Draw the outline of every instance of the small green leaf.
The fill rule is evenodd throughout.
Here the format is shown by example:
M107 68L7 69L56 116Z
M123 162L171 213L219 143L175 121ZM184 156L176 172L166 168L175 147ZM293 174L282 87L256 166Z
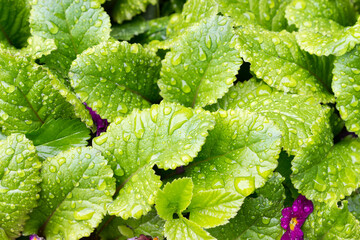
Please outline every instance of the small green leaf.
M157 0L122 0L120 1L116 1L115 5L113 7L112 12L112 16L114 20L118 23L122 23L125 20L129 20L134 16L142 12L145 12L147 6L150 4L154 5L157 4Z
M170 183L167 183L163 189L157 192L156 199L155 198L157 212L160 217L166 220L172 220L175 213L180 216L183 211L188 207L191 201L193 193L193 184L191 178L180 178L182 179L177 179Z
M216 240L212 236L195 223L190 221L185 218L179 218L181 219L176 219L168 221L165 224L165 235L168 240L186 239L199 240Z
M333 102L334 98L328 85L328 82L331 82L332 74L331 74L333 58L318 57L311 55L299 48L294 35L286 31L282 31L278 33L266 30L259 27L248 26L238 28L237 33L240 38L240 52L244 60L251 63L251 70L255 73L256 77L263 79L269 85L281 91L300 94L312 95L324 102Z
M29 57L33 59L38 59L42 57L43 56L48 55L53 51L57 49L57 47L54 40L52 39L46 39L36 35L31 37L26 41L28 42L28 46L25 48L21 49L20 54Z
M148 30L149 26L148 21L147 21L142 17L139 17L135 18L131 21L120 25L116 25L112 27L111 36L116 39L119 40L129 41L131 39L135 36L136 36Z
M110 21L109 17L101 7L99 1L91 0L87 1L83 0L76 1L70 0L55 1L51 0L37 0L32 4L32 8L30 20L30 26L32 30L32 34L49 39L53 39L58 49L42 59L48 66L66 78L71 63L76 57L76 55L81 53L86 49L103 41L106 41L110 36Z
M32 140L36 148L38 155L43 159L50 157L55 157L58 153L62 151L67 150L71 147L82 146L87 146L87 141L90 137L90 132L86 125L78 120L74 119L73 120L67 119L58 119L56 120L51 120L46 123L39 129L26 135L30 140Z
M216 102L216 100L224 95L236 79L236 75L242 62L237 49L235 49L237 42L237 37L235 36L230 18L219 16L215 16L201 22L185 31L183 35L176 40L162 62L161 77L158 84L161 90L161 96L168 101L178 102L189 107L202 107Z
M30 212L37 206L38 193L40 189L38 185L41 181L39 169L41 164L37 157L34 145L22 134L12 134L4 140L0 141L0 203L0 239L14 238L19 237ZM4 238L1 236L3 235L8 236Z
M323 203L314 202L314 210L312 214L310 214L302 228L304 235L305 239L360 239L360 224L358 220L348 211L347 201L342 201L340 208L335 205L327 205Z
M207 230L218 239L235 239L239 240L252 239L274 240L279 239L282 233L282 229L280 225L281 211L283 209L284 193L284 188L282 185L283 178L277 173L261 188L256 191L258 197L250 197L246 198L240 210L235 218L231 219L227 225L222 226Z
M62 152L55 157L46 159L43 165L41 172L42 180L39 207L35 209L30 216L25 228L25 234L32 234L38 232L49 240L56 239L79 239L82 237L89 236L101 221L106 212L106 204L112 201L112 196L115 190L115 186L112 171L108 165L106 160L95 149L83 147L79 147Z
M0 238L3 240L11 240L7 235L4 229L0 228Z
M148 108L151 104L159 101L160 99L158 87L156 83L159 75L160 67L160 59L152 52L144 48L138 44L132 44L110 40L87 50L77 57L77 58L72 64L69 76L71 77L71 84L83 103L84 101L103 118L112 122L119 116L124 116L128 114L135 108Z
M355 216L357 220L360 220L360 197L359 190L357 190L348 198L347 198L349 206L348 207L350 212Z
M205 141L209 130L213 128L214 124L213 117L207 112L201 109L190 109L174 103L161 102L160 105L152 105L151 109L146 109L141 112L139 110L135 110L125 118L111 123L106 132L93 140L93 146L101 151L108 161L114 171L117 182L117 190L120 191L114 202L109 207L110 214L115 214L125 219L132 217L138 218L150 211L151 207L154 203L156 193L159 189L161 185L160 177L155 174L152 168L155 164L160 168L165 169L174 169L179 166L186 165L197 155Z

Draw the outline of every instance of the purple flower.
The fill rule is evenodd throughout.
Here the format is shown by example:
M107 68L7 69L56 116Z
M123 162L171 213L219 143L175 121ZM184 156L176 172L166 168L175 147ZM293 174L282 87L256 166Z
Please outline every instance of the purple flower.
M105 132L109 124L107 120L108 119L102 119L99 114L96 113L92 108L88 107L86 103L85 102L83 103L89 111L91 115L93 120L95 123L97 127L96 137L97 136L98 136L103 132Z
M158 240L158 238L157 237L153 238L149 236L146 236L142 234L138 237L130 238L127 240Z
M311 200L307 200L305 196L299 195L300 196L296 199L291 207L284 208L282 211L281 225L286 231L282 236L281 240L303 240L303 233L301 227L305 221L308 216L313 212L313 204Z
M38 236L39 235L34 234L30 236L29 239L30 240L44 240L46 239Z

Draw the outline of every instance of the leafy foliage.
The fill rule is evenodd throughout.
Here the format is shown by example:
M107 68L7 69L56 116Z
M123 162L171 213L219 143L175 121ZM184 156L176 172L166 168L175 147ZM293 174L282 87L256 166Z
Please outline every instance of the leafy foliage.
M116 1L115 5L113 7L112 14L113 18L117 23L121 23L125 20L129 20L134 16L140 13L145 11L148 4L156 5L157 1L158 0L122 0L120 1Z

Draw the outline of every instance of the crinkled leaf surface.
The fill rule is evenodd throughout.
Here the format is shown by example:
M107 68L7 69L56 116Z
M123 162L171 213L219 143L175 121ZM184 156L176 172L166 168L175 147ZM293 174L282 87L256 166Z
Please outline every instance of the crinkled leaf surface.
M7 44L12 45L18 48L23 47L26 43L27 38L30 36L29 19L30 11L30 7L28 1L20 0L11 1L7 0L0 0L0 42L3 42Z
M255 73L256 77L263 79L269 85L279 90L292 93L312 95L324 102L333 102L334 98L330 92L332 90L326 86L332 77L331 73L333 58L329 58L313 56L302 50L298 46L294 35L286 31L276 32L272 32L255 26L244 26L236 30L240 40L240 52L244 60L251 63L251 70Z
M359 222L348 210L347 201L342 201L340 208L335 205L327 205L324 203L314 202L314 209L313 213L309 215L302 228L304 235L304 239L342 239L347 240L360 238L360 226Z
M150 210L154 202L156 193L161 185L160 177L154 174L152 168L154 164L163 169L175 169L176 167L188 164L197 154L204 143L209 130L213 128L214 124L213 116L201 109L192 109L184 107L178 104L162 102L160 105L152 105L151 109L146 109L141 112L135 110L122 121L111 123L106 133L94 139L93 146L103 152L114 172L117 180L117 187L120 192L116 199L109 207L109 212L122 217L125 219L132 217L138 218Z
M77 147L63 152L52 158L48 158L44 161L41 173L42 179L39 206L31 214L25 228L25 234L32 234L38 232L43 235L49 240L54 239L80 239L81 237L88 236L101 221L106 212L106 204L112 201L112 196L115 190L115 182L113 177L113 172L99 152L94 149L85 147Z
M257 188L263 186L277 165L277 159L280 152L281 137L281 133L277 126L271 121L264 117L246 110L237 109L225 111L223 110L213 113L216 120L215 128L209 134L207 140L197 158L185 168L185 175L193 179L195 191L206 189L224 189L228 191L241 196L244 198L249 195Z
M236 239L240 240L245 239L256 239L273 240L278 239L282 233L282 229L280 225L281 212L285 195L284 188L281 184L284 178L282 178L280 174L275 174L264 186L256 191L258 197L249 197L245 199L244 203L235 218L231 219L227 225L222 226L208 230L212 235L218 239Z
M76 55L81 53L86 49L103 41L107 40L110 36L110 21L109 17L101 7L99 1L91 0L87 1L83 0L76 1L70 0L38 0L33 2L30 20L30 26L32 30L32 34L45 38L54 39L57 49L49 55L44 57L43 60L50 68L61 74L66 77L72 61L76 58Z
M157 0L119 0L121 1L116 1L116 2L112 9L112 16L114 20L118 23L122 23L125 20L129 20L134 16L142 12L145 12L146 8L149 4L155 5L157 2Z
M334 78L332 85L332 87L336 97L336 106L340 113L341 117L345 122L346 126L348 130L357 134L360 134L360 125L359 121L360 117L359 109L360 89L360 47L353 48L353 50L346 54L337 58L334 63L335 66L333 70Z
M48 55L53 51L57 49L54 39L46 39L42 37L35 35L36 36L32 36L27 40L28 44L24 49L23 47L19 53L20 55L24 55L30 58L34 59L38 59L45 55Z
M233 30L230 18L219 16L214 16L190 28L174 42L170 52L167 53L165 58L162 63L162 67L160 75L159 86L161 90L161 95L165 100L170 101L178 102L190 107L202 107L216 102L216 100L224 95L236 79L235 77L240 67L242 61L236 48L237 40Z
M358 33L360 26L358 21L354 26L350 26L356 22L356 12L352 5L351 1L343 0L336 0L332 1L322 0L317 1L305 0L293 0L286 10L286 16L290 24L294 24L299 28L299 32L296 35L297 40L302 49L319 56L323 55L327 56L331 54L338 56L342 55L353 48L356 44L360 42L360 37Z
M276 31L280 31L288 27L287 21L285 17L285 11L286 7L290 2L292 0L239 0L216 0L219 4L219 11L226 15L233 17L236 25L240 25L257 24L269 30Z
M100 44L83 52L72 64L70 71L71 83L77 95L80 97L81 101L85 102L103 118L112 122L119 116L123 116L129 113L135 108L147 108L153 103L159 101L158 87L156 83L159 76L160 66L160 59L152 52L144 48L138 44L130 44L126 42L119 42L112 40Z
M169 240L185 239L200 240L216 240L212 236L195 223L190 221L185 218L180 218L178 219L174 219L166 222L165 225L165 237Z
M41 164L37 157L34 145L22 134L12 134L4 140L0 140L0 226L0 230L4 231L2 234L10 238L15 238L19 236L28 217L33 208L37 206L38 193L40 189L38 185L41 181L39 169Z
M83 146L87 146L87 141L90 137L90 131L85 124L76 119L59 119L55 120L51 120L46 123L39 129L26 135L33 142L36 147L37 153L42 159L49 157L55 157L58 153L62 151L67 150L71 147Z
M73 107L51 86L51 81L56 78L49 70L30 61L25 57L18 55L13 55L12 52L0 49L0 101L0 126L4 133L17 132L29 132L38 128L46 121L60 117L65 118L74 118L74 113Z
M355 216L357 220L360 220L360 197L359 190L358 190L354 192L352 196L351 196L347 199L348 201L348 207L350 212Z

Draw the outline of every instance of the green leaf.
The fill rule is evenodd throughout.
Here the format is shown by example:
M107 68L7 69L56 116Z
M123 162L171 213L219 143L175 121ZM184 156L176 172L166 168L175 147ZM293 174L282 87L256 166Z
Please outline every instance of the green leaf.
M83 103L84 101L103 118L112 122L119 116L124 116L131 112L134 108L148 108L151 104L159 101L160 99L157 83L160 69L160 59L152 52L144 48L138 44L130 44L126 42L119 42L112 40L100 44L83 52L72 64L69 76L71 77L71 84Z
M336 0L332 1L322 0L317 1L303 0L293 0L286 10L286 16L290 24L294 24L299 28L299 32L296 35L297 40L302 49L312 54L315 54L319 56L323 55L327 56L331 54L338 56L342 55L351 50L360 40L358 32L360 27L359 22L355 24L357 14L350 1L344 0Z
M27 38L30 36L29 19L30 11L30 7L28 1L20 0L15 0L11 1L7 0L0 0L0 41L19 48L23 47L26 43Z
M256 190L257 197L250 197L246 198L242 207L235 218L231 219L227 225L222 226L207 230L218 239L235 239L239 240L246 239L257 239L272 240L279 239L282 233L282 229L280 225L281 211L283 209L284 193L284 188L281 184L284 178L282 178L280 174L276 173L262 188Z
M155 199L157 212L160 217L166 220L172 220L175 213L180 216L183 211L188 207L191 201L193 194L193 184L191 178L180 178L182 179L177 179L170 183L167 183L163 189L163 190L158 191Z
M40 189L38 185L41 181L39 169L41 164L37 157L33 144L22 134L12 134L4 140L0 140L0 203L0 237L4 235L12 239L13 238L19 237L29 213L37 206L38 193Z
M37 152L40 158L44 159L48 157L55 157L59 152L67 150L71 147L82 146L87 146L87 141L90 137L90 132L86 125L76 119L71 120L69 119L58 119L56 120L51 120L46 123L39 129L26 135L27 138L33 141L33 142L36 147Z
M360 115L358 108L358 105L360 97L360 66L359 62L360 58L360 45L348 53L344 55L337 58L334 63L335 66L333 70L334 77L332 86L336 99L336 106L348 130L357 134L360 134L360 127L359 123Z
M32 4L32 8L30 20L30 26L32 30L32 34L49 39L53 39L58 49L42 59L48 66L66 78L71 63L76 57L76 55L81 53L86 49L103 41L106 41L110 36L110 21L109 17L101 7L99 1L91 0L87 1L83 0L76 1L70 0L55 1L51 0L37 0Z
M258 27L244 26L237 29L237 33L240 38L240 52L245 61L250 62L250 67L257 77L262 79L271 86L281 91L300 94L312 95L324 102L333 102L334 98L328 85L332 78L331 74L333 58L329 58L313 56L302 50L298 46L294 35L286 31L276 32L272 32Z
M112 9L112 13L113 21L114 19L117 23L121 23L125 20L129 20L133 18L132 17L142 12L145 12L147 6L150 4L154 5L157 4L157 0L119 0L121 1L116 1L116 2Z
M56 78L49 70L30 61L27 58L20 55L13 54L12 51L7 51L0 48L0 68L2 69L0 73L0 90L2 94L0 96L0 126L5 134L13 132L30 132L38 128L47 121L51 119L62 118L74 118L74 113L72 106L51 86L51 81Z
M350 212L355 216L357 220L360 220L360 198L359 189L358 189L348 198L347 198L349 206L348 207Z
M45 55L48 55L53 51L57 49L57 47L54 40L52 39L46 39L35 35L35 36L30 37L27 41L28 42L28 46L24 48L23 47L19 53L20 55L24 55L30 58L34 59L38 59Z
M216 189L224 189L229 192L242 196L244 198L252 193L257 188L262 187L271 176L273 171L277 165L277 159L280 152L281 134L277 126L271 121L264 117L246 110L237 109L225 111L223 110L213 113L216 120L215 128L209 134L207 140L197 158L185 168L185 176L192 177L194 184L194 191Z
M310 214L302 228L304 235L305 239L360 239L360 223L355 218L348 210L347 201L342 201L340 207L333 205L330 206L323 203L314 202L314 210L312 214Z
M333 137L331 128L328 123L326 118L319 119L319 124L313 126L314 135L307 140L302 148L295 157L292 163L293 174L291 178L294 185L299 191L309 199L329 203L335 203L346 196L349 196L355 189L359 187L360 159L359 150L360 152L360 141L356 139L346 138L340 142L334 145L332 142Z
M106 212L106 204L112 201L112 196L115 190L115 186L112 171L108 165L106 160L95 149L83 147L78 147L62 152L55 157L46 159L43 164L41 174L42 180L39 207L35 209L30 216L25 228L25 234L29 235L38 232L49 240L54 239L79 239L85 236L89 236L101 221Z
M216 240L212 236L195 223L190 221L185 218L179 218L181 219L176 219L168 221L165 224L165 235L168 240L184 239L201 240Z
M233 18L237 26L242 25L257 24L261 26L266 29L274 31L280 31L288 27L287 21L285 17L285 10L287 6L291 0L270 0L272 1L266 0L218 0L219 4L219 8L222 13Z
M106 226L103 229L100 234L102 240L111 240L115 239L120 240L126 240L130 238L138 236L142 234L149 236L158 237L160 240L164 234L164 227L165 221L156 214L156 211L152 211L138 219L129 218L128 220L124 220L119 217L114 218L111 222L108 222L113 216L104 219L103 222ZM97 228L100 229L101 225Z
M125 119L113 122L108 128L106 133L94 139L93 146L101 151L107 159L115 174L119 194L113 203L109 207L109 212L125 219L132 217L138 218L149 211L154 203L156 193L159 189L161 184L160 177L155 174L152 168L155 163L159 168L166 169L175 169L176 167L188 164L197 154L204 143L209 131L214 126L213 117L207 112L201 109L195 109L186 108L178 104L162 102L160 105L152 105L151 109L146 109L141 112L139 110L135 110L128 116Z
M202 22L188 29L173 45L170 52L167 53L164 60L162 61L161 78L158 83L161 90L161 96L168 101L178 102L189 107L202 107L216 102L216 100L224 95L236 79L236 75L242 62L237 49L235 49L237 42L237 38L234 33L230 18L219 16L215 16Z
M215 189L213 190L202 191L195 193L188 208L190 215L189 220L196 223L200 226L205 228L209 228L225 224L228 222L228 219L233 218L236 214L242 202L242 197L225 191L221 189Z

